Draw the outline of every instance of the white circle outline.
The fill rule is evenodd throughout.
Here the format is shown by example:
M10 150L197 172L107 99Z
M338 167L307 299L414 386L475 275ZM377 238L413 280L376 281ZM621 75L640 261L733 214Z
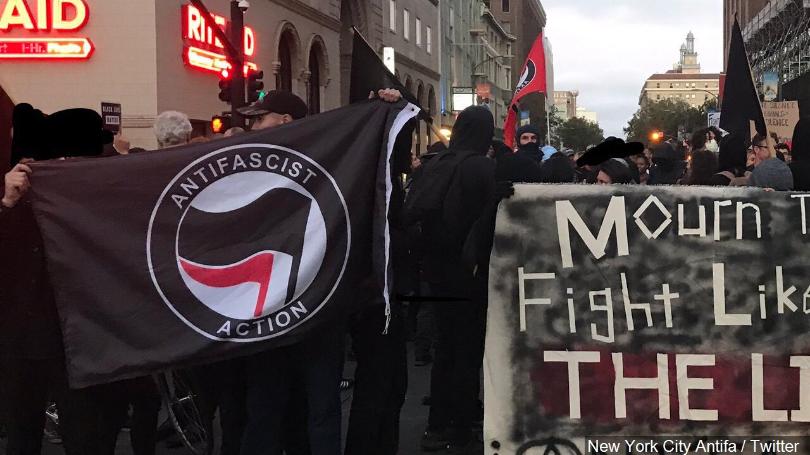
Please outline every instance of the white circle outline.
M347 265L351 250L351 223L348 208L344 198L334 178L318 163L297 151L284 147L268 144L241 144L216 150L197 159L176 174L172 181L168 183L159 198L151 214L147 232L146 247L146 253L150 276L155 287L167 307L181 320L188 326L200 334L211 340L242 343L248 343L264 341L284 334L294 329L314 316L331 298L341 281ZM311 164L322 172L329 180L335 189L343 207L347 224L347 242L346 253L340 273L336 280L334 285L322 302L296 325L266 337L244 339L224 338L216 337L201 329L191 322L177 310L164 293L155 276L151 252L152 230L155 218L159 208L170 189L179 179L183 175L196 165L216 155L244 148L262 148L274 150L279 150L296 155Z

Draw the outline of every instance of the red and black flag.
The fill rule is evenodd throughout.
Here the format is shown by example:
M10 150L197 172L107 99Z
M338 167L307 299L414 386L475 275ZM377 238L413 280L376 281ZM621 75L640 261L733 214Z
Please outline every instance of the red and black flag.
M731 133L742 134L746 137L750 137L750 126L753 121L758 134L767 135L767 129L758 93L754 81L739 22L735 19L731 36L724 88L723 89L720 128Z
M274 128L200 144L117 157L33 163L32 200L43 238L63 334L70 384L81 387L145 375L154 371L222 360L296 342L354 308L358 292L387 294L390 287L389 235L390 165L396 135L418 110L408 103L390 104L377 101L360 103Z
M527 58L519 81L515 88L515 92L509 108L507 117L504 124L503 131L504 142L510 147L514 147L514 137L517 124L518 110L518 106L521 99L530 93L547 93L546 58L542 32L537 38Z

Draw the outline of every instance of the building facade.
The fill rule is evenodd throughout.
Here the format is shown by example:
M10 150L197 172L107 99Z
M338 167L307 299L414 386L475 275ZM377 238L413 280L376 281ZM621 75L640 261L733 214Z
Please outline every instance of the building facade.
M585 107L577 107L576 113L576 117L589 121L593 123L598 124L598 114L595 112L587 110Z
M2 62L5 71L0 72L0 85L13 103L28 102L47 113L70 107L83 107L99 110L102 101L122 104L124 133L134 145L149 148L156 146L151 127L156 115L165 110L181 110L194 119L195 128L203 133L210 117L229 108L217 98L218 84L225 52L197 10L184 2L111 0L99 1L70 0L79 8L65 10L70 17L80 13L83 19L64 30L40 30L29 28L25 17L1 25L6 46L13 40L28 42L54 40L44 44L56 48L70 39L87 40L93 48L89 55L75 58L57 54L55 58L33 54L36 50ZM263 70L266 89L280 88L290 90L308 101L312 113L339 107L341 100L341 30L354 21L341 22L341 2L325 0L264 0L253 2L245 15L245 25L250 28L250 36L245 38L246 58L259 70ZM206 7L227 22L231 5L228 0L207 0ZM31 17L39 17L38 1L26 0Z
M727 52L735 14L739 19L755 82L763 88L767 75L779 81L777 100L799 100L805 111L810 105L810 0L781 0L777 1L755 0L726 0L724 5L725 45Z
M135 147L156 148L152 127L155 117L164 110L178 110L189 114L197 135L205 134L212 117L230 108L217 98L219 78L227 60L222 44L214 37L212 24L207 24L187 0L173 2L161 0L59 0L60 8L53 8L50 0L22 0L26 8L17 8L0 15L0 80L0 155L7 152L10 139L10 111L15 103L27 102L47 113L71 107L84 107L99 111L102 102L121 103L123 133ZM441 27L438 0L253 0L245 15L245 53L251 69L264 71L265 89L286 89L306 100L312 113L334 109L348 102L351 63L352 27L356 26L380 54L386 45L396 48L397 72L425 108L438 113ZM218 25L229 23L230 0L204 0ZM1 11L18 2L0 2ZM44 3L47 10L37 11L37 6Z
M381 55L383 47L392 47L395 51L395 72L398 78L417 99L419 103L434 118L439 114L440 60L442 50L438 0L381 0L382 14L383 20L381 26L382 32L379 40L371 39L370 43ZM437 140L423 122L418 122L414 146L422 154L430 143Z
M733 24L736 16L740 23L740 27L744 29L765 6L769 0L724 0L724 69L727 65L728 51Z
M554 91L554 98L555 115L564 122L569 119L577 116L577 100L579 92L575 90L573 91Z
M442 56L441 63L440 103L442 127L447 130L451 129L459 112L471 105L486 105L492 110L496 128L499 132L502 127L513 92L512 54L516 39L500 21L483 0L447 0L441 2Z
M655 102L668 99L684 101L694 107L699 107L708 101L717 100L720 93L720 84L721 74L713 73L701 73L698 57L694 45L695 40L694 35L690 32L685 43L681 46L679 62L675 64L673 69L663 73L654 74L646 80L642 89L639 101L640 106L650 102Z

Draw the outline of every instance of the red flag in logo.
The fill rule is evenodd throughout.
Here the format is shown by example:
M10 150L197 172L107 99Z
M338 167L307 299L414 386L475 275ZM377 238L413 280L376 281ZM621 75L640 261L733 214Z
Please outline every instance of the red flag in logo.
M250 282L257 283L260 287L255 309L254 316L258 317L262 315L272 272L274 257L271 252L262 252L234 265L216 267L196 264L181 258L180 262L183 269L194 280L204 285L212 287L229 287Z
M514 147L514 136L517 122L518 104L521 99L528 94L537 92L542 93L547 93L546 59L542 33L540 33L537 38L528 56L520 79L515 89L515 93L511 102L509 111L503 128L504 142L510 147Z

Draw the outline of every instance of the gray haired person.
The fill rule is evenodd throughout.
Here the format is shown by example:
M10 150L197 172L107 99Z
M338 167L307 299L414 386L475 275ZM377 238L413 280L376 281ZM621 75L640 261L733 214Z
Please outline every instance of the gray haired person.
M155 120L154 129L159 148L166 148L186 144L190 139L192 131L192 127L189 118L186 114L176 111L165 111L157 116Z

